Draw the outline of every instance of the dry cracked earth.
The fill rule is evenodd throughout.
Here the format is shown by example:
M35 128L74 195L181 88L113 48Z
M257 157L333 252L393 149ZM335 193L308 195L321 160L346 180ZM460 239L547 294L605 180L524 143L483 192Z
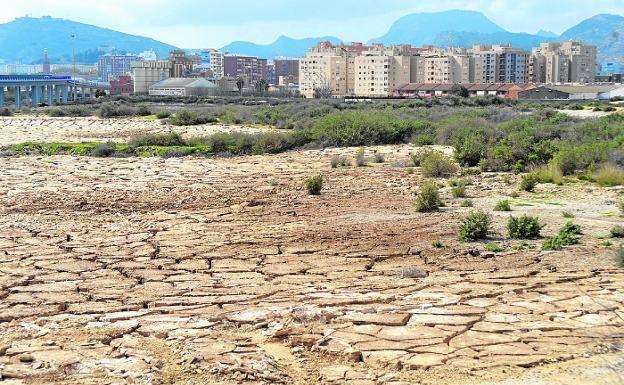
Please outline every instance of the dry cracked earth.
M558 252L540 252L541 241L513 242L504 239L507 214L493 213L495 235L491 237L506 249L500 253L485 252L483 244L461 244L456 235L460 220L469 210L445 188L442 193L447 206L440 213L418 214L413 210L414 194L423 180L417 168L413 174L398 166L413 149L408 146L367 148L386 155L384 164L332 169L329 161L334 154L354 155L356 149L295 152L271 156L201 159L105 159L69 156L0 158L0 383L13 384L338 384L377 385L438 384L508 385L525 384L624 384L624 275L613 260L613 247L604 247L602 237L619 222L616 205L623 191L579 183L562 186L540 185L536 194L524 193L513 201L514 214L538 214L546 224L544 235L554 235L564 222L562 211L572 212L585 231L580 244ZM119 136L109 129L120 121L89 121L90 130L81 130L81 119L61 130L57 120L42 121L19 135L8 118L0 126L1 143L21 141L23 137L106 140ZM499 173L475 176L467 192L476 209L491 211L496 202L518 188ZM306 177L320 172L326 177L322 196L309 197L301 185ZM132 120L129 125L151 131L154 123ZM445 248L432 248L432 240L442 240Z

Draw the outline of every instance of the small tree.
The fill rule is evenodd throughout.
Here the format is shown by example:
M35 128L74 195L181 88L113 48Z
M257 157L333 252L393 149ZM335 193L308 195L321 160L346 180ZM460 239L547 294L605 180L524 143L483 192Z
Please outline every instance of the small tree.
M242 95L243 87L244 89L245 82L244 78L240 77L239 76L236 80L236 84L237 88L238 89L240 94Z
M456 83L451 87L450 94L464 98L466 98L470 96L469 90L464 86L460 84Z

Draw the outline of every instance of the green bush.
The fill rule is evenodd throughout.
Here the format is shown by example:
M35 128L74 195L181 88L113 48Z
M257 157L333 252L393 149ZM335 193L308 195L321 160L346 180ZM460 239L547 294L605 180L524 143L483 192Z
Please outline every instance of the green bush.
M158 119L165 119L170 117L171 116L171 112L163 110L164 111L159 111L155 114Z
M494 209L494 211L507 212L512 211L511 206L509 200L500 200L496 205Z
M323 185L323 176L321 175L317 175L309 178L305 181L305 186L307 190L310 195L320 195Z
M582 234L581 227L571 222L569 222L560 229L558 236L547 239L543 244L542 249L548 251L554 251L561 250L565 246L573 245L578 243L579 236Z
M496 243L488 243L487 245L486 243L485 249L486 251L495 253L499 253L505 250L498 244Z
M136 147L143 146L161 146L165 147L172 146L187 146L186 142L181 136L181 135L175 132L169 132L171 133L157 134L146 134L134 137L130 139L129 144Z
M461 198L466 197L466 186L464 185L459 185L452 187L452 195L456 198Z
M365 156L365 152L364 148L360 148L356 153L355 158L355 162L357 167L363 167L367 165L367 164Z
M531 174L526 174L521 177L520 185L520 189L524 191L530 192L534 191L535 188L538 182L538 181L535 175Z
M540 183L550 183L558 185L563 185L563 176L561 171L558 166L554 164L550 164L550 165L538 167L530 172L530 175L532 175L532 179Z
M109 157L115 154L116 150L116 144L111 142L106 142L108 143L102 143L95 146L91 151L91 155L95 157Z
M491 224L491 217L481 211L477 211L469 214L462 223L459 230L459 239L464 242L470 242L488 238L487 237L489 228Z
M169 122L174 125L179 126L188 126L199 125L218 122L218 119L214 116L204 115L206 116L201 116L193 112L184 110L173 115L169 118Z
M612 238L624 238L624 226L618 225L616 226L615 226L610 230L610 234Z
M563 218L570 219L575 218L574 214L571 213L567 211L564 211L562 214Z
M539 219L536 217L529 216L525 214L518 218L512 216L509 220L507 225L509 237L513 239L535 239L539 238L541 230L544 226L539 223Z
M417 196L416 201L416 211L421 212L430 212L437 211L442 204L440 199L438 187L434 182L430 181L426 181L423 185L420 191Z
M459 171L459 167L455 164L451 158L440 152L435 151L430 153L420 160L420 164L424 176L429 177L447 177L457 173Z
M468 207L473 207L473 202L471 200L467 199L463 201L462 200L461 207L467 208Z
M432 243L432 247L437 248L443 248L445 247L442 241L438 240L434 240Z
M619 267L624 268L624 245L620 245L620 246L616 252L616 263Z

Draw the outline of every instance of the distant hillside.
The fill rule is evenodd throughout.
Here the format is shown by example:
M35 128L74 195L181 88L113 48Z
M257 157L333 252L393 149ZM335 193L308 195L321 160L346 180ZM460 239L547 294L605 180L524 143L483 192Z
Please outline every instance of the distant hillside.
M63 19L47 17L38 18L22 17L8 23L0 24L0 59L11 62L21 62L25 63L40 62L42 58L44 49L48 49L51 62L72 62L72 49L75 49L77 60L92 62L99 54L97 50L100 47L108 47L119 52L139 53L146 50L153 49L160 57L166 57L169 51L176 47L149 38L127 34L107 29Z
M535 34L538 36L546 37L551 38L559 38L559 35L551 31L548 31L541 29Z
M624 61L624 17L619 15L601 14L588 19L571 28L563 33L560 38L562 40L579 40L591 44L597 45L599 48L600 61L613 60Z
M225 52L248 55L271 59L278 56L296 57L300 57L304 56L308 49L316 45L321 41L330 41L335 44L340 43L340 39L330 36L314 38L296 39L284 36L280 36L276 41L270 44L264 45L241 41L235 41L220 49Z
M447 12L410 14L401 18L395 22L384 36L370 40L370 42L380 42L386 44L393 44L408 43L416 46L420 46L424 44L432 44L440 33L445 32L462 32L483 33L487 34L505 32L505 30L491 21L483 13L472 11L452 10Z
M513 47L520 48L530 51L534 47L538 46L541 42L556 41L558 38L540 36L523 33L499 32L490 34L467 32L442 32L436 36L432 45L444 47L462 47L467 48L471 47L475 44L511 44Z

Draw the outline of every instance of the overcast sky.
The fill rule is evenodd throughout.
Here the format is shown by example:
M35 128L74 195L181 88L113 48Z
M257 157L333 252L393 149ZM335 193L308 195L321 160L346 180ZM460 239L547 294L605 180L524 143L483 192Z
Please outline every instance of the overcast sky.
M332 35L347 41L364 41L384 34L397 18L409 13L438 11L453 9L467 9L481 11L500 26L513 32L537 32L540 28L560 33L584 19L600 13L612 13L624 15L624 0L217 0L25 0L3 1L0 14L0 22L7 22L19 16L30 15L36 17L47 15L96 25L134 34L148 36L183 48L220 47L234 40L247 40L259 43L268 43L283 35L299 38Z

